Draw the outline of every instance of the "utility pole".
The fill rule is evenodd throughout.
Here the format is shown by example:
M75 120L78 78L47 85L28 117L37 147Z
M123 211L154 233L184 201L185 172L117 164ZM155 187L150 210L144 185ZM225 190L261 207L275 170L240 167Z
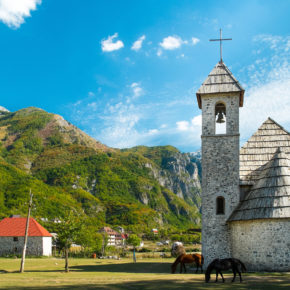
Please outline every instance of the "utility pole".
M28 233L29 225L30 214L32 205L32 200L33 194L31 192L31 188L30 190L30 198L28 210L26 225L25 234L24 244L23 249L21 262L20 273L23 273L24 271L24 267L25 259L27 244Z

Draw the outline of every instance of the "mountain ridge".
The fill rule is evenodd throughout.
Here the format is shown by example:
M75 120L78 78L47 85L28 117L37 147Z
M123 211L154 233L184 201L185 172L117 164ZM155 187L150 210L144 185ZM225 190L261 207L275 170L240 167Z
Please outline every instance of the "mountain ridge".
M103 224L116 224L128 226L143 224L148 228L152 226L165 226L188 227L200 224L200 188L198 166L187 153L182 153L177 149L171 146L148 147L144 146L120 150L111 148L94 139L58 115L49 113L41 109L30 107L14 112L3 112L0 118L0 152L1 160L7 164L20 170L22 174L32 177L39 187L49 191L46 186L57 192L65 194L71 202L71 207L76 207L91 218L99 217ZM7 208L7 199L13 194L9 191L3 189L2 193L4 197L0 203L6 213L13 211L13 207ZM46 214L51 217L47 208ZM14 211L20 211L15 206ZM4 167L4 163L0 167Z

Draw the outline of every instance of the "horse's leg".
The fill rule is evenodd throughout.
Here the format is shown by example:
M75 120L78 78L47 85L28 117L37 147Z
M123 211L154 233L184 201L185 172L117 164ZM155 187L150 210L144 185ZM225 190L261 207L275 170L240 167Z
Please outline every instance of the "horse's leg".
M238 269L238 273L240 277L240 282L242 282L242 278L241 273Z
M198 272L199 264L197 262L196 266L197 266L196 270L196 274Z
M224 284L225 280L221 271L219 271L220 274L222 278Z
M183 267L184 267L184 271L186 274L186 267L184 262Z
M233 272L234 276L232 282L234 282L236 277L236 269L233 269Z
M216 281L214 282L218 282L218 270L216 270Z
M182 271L183 263L181 261L180 266L180 273L182 273Z

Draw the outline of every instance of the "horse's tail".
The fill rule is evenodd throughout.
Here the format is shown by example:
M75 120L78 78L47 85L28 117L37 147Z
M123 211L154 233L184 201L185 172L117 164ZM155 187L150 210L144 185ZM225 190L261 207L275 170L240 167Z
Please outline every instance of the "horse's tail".
M242 272L246 272L247 270L244 264L241 260L238 260L241 266L242 270Z

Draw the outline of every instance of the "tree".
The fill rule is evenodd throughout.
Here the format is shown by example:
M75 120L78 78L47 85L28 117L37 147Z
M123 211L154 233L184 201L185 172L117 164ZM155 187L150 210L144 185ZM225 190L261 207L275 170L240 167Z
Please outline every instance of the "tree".
M126 243L133 246L133 262L136 262L135 249L136 247L140 245L141 240L137 235L133 234L129 236L126 242L128 242Z
M99 233L97 231L95 227L89 225L83 224L84 225L80 230L80 231L77 235L75 242L80 245L84 248L84 254L91 252L95 252L100 254L102 250L103 236Z
M62 219L59 219L59 221L56 227L56 229L58 237L57 237L60 248L64 250L65 254L65 272L69 272L68 260L68 256L69 250L73 242L77 239L78 235L81 230L81 218L71 211L70 211L66 218Z

